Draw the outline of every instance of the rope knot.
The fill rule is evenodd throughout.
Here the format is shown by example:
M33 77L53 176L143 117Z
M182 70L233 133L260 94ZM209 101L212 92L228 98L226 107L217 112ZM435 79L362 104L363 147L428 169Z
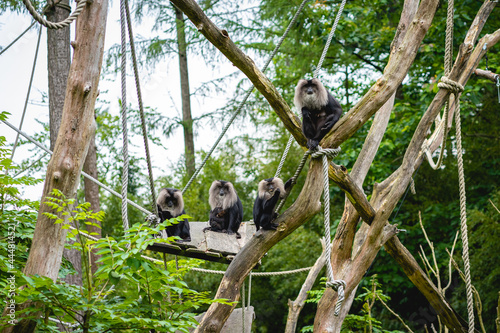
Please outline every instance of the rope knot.
M311 156L311 158L318 158L323 156L327 156L327 158L332 159L338 155L341 151L341 147L333 148L329 148L323 149L323 148L319 146L313 150L309 150L309 152Z
M464 87L460 84L457 82L452 80L445 76L442 76L438 85L438 87L443 89L447 89L448 90L456 95L464 91Z
M334 280L326 282L326 286L331 288L335 290L338 294L337 301L335 307L334 315L337 316L339 315L340 309L344 300L345 296L344 295L344 291L346 287L346 282L343 280Z

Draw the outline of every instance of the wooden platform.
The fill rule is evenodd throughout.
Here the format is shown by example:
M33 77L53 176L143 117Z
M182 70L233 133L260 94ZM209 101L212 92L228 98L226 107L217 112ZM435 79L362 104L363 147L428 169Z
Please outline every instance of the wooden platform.
M147 248L148 250L199 259L222 263L229 264L237 253L253 235L257 231L253 222L242 222L239 231L241 238L237 239L235 234L231 235L223 233L209 231L203 232L202 230L208 226L208 222L189 222L191 231L191 242L179 242L169 244L163 243L155 243Z

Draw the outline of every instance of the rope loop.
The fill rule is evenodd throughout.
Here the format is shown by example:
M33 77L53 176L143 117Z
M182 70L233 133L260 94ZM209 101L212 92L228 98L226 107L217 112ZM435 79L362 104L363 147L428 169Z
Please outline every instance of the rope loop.
M311 158L317 158L321 157L325 155L328 157L326 158L332 159L336 157L341 151L341 147L333 148L328 148L324 149L320 146L319 146L314 150L309 150L309 154L311 155Z
M335 316L338 316L343 302L345 298L344 293L344 291L346 287L346 282L343 280L332 280L334 281L330 281L326 282L326 287L332 288L333 290L337 291L338 295L334 313Z
M22 0L29 12L37 22L50 29L60 29L64 28L68 26L78 17L85 7L90 0L82 0L78 1L78 4L74 12L70 14L67 18L59 22L53 22L46 20L43 16L38 13L29 0Z
M464 91L464 87L460 84L457 82L450 79L446 76L442 76L438 85L438 87L442 89L446 89L455 94L456 95Z

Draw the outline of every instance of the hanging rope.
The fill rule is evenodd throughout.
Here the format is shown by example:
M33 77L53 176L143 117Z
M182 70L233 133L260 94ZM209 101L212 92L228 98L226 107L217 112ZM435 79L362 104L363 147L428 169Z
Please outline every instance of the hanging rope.
M34 22L24 31L15 39L8 45L0 51L0 55L1 55L6 51L13 45L27 32L37 23L35 22Z
M461 235L463 246L462 256L464 263L464 269L466 286L467 306L468 311L469 333L474 333L474 305L471 279L470 272L469 250L468 241L467 219L466 204L466 197L465 182L462 149L461 129L460 108L458 93L456 93L457 104L455 114L456 135L457 147L457 156L459 180L460 206L461 228Z
M78 4L74 12L70 14L67 18L60 22L51 22L47 20L41 15L38 13L29 0L22 0L28 10L35 20L44 26L50 29L60 29L64 28L68 26L78 17L85 7L87 3L87 0L82 0L78 1Z
M122 130L122 137L123 145L122 150L123 156L122 181L122 220L124 231L128 230L129 226L128 222L127 201L126 201L128 190L128 164L129 164L128 147L127 112L126 91L126 28L125 24L126 20L125 0L120 0L120 12L121 34L121 93L122 97L121 106Z
M226 125L213 146L191 178L185 186L182 191L183 194L189 187L200 172L223 137L234 120L240 112L254 88L253 84L252 86L247 92L233 115L227 125ZM300 13L304 7L308 0L304 0L301 4L275 48L271 55L269 57L262 69L261 72L265 72L265 71L274 57L277 53L287 35L296 21Z
M245 302L245 280L244 280L242 285L241 294L241 299L242 307L241 305L242 313L242 333L245 333L245 307L246 309Z
M158 217L158 211L156 203L156 195L155 191L151 161L149 149L147 131L145 121L144 109L142 99L136 54L131 21L128 0L125 0L125 5L127 25L128 29L131 53L133 65L136 88L139 107L139 111L141 122L141 127L143 136L146 158L148 169L148 175L150 186L152 202L152 209Z
M278 167L274 177L276 178L280 176L281 171L287 156L293 142L294 142L294 138L293 135L290 135L290 136L285 149L282 156Z
M20 131L21 130L23 125L24 120L30 95L36 67L36 64L39 52L39 48L41 39L42 31L42 27L39 27L39 30L37 42L35 54L33 62L31 74L26 97L25 101L22 115L19 127ZM18 143L19 137L19 133L17 133L12 150L11 156L10 159L13 160L16 148Z
M317 66L316 70L314 71L313 78L317 78L322 67L323 62L325 58L330 45L332 39L336 29L346 3L346 0L343 0L340 6L333 25L324 48L321 56Z
M442 86L448 84L442 80L447 78L452 68L453 48L453 31L454 23L453 18L454 4L454 0L448 0L447 14L446 29L445 48L444 71L444 75L438 84L438 87L448 89ZM439 155L437 163L434 162L428 148L426 151L426 155L431 168L436 170L442 166L444 158L444 150L445 152L448 133L448 117L450 105L449 100L447 100L444 107L443 117L439 125L438 132L442 126L443 128L443 136Z
M333 158L338 155L341 149L323 149L319 146L317 151L311 153L311 158L317 158L322 157L324 184L323 192L324 212L325 243L327 273L328 279L326 286L332 288L337 291L338 295L334 315L338 316L341 307L344 300L344 292L346 285L345 281L341 280L335 280L331 260L331 246L330 223L330 204L329 181L328 171L329 167L328 158Z

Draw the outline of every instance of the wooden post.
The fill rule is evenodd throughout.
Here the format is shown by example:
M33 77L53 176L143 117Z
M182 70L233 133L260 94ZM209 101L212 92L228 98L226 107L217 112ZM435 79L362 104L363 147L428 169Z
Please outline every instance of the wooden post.
M46 217L43 213L48 212L58 214L45 205L46 197L51 195L52 189L58 189L68 198L74 198L80 181L80 176L91 138L95 132L94 111L95 102L98 95L98 86L102 63L107 12L108 8L108 0L94 0L88 4L77 19L76 38L71 44L75 50L67 83L66 93L61 125L54 149L54 153L48 165L40 208L35 229L32 245L24 272L27 276L36 274L48 277L55 281L58 277L67 231L63 229L61 224L54 224L53 220ZM7 328L2 332L33 332L35 328L35 322L17 318L19 321L17 325ZM23 304L18 308L25 308L28 304Z

